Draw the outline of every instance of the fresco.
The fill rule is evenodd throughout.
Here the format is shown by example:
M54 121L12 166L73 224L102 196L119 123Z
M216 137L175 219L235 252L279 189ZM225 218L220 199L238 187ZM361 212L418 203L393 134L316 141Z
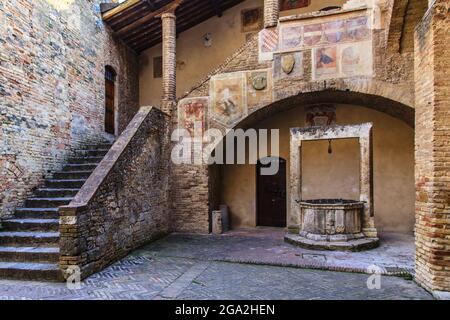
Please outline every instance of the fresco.
M317 23L307 24L300 24L296 22L287 23L280 26L280 48L282 51L295 50L311 47L362 41L370 39L370 30L368 26L368 18L364 16L342 19Z
M267 70L256 70L258 71L247 72L247 104L249 109L259 106L267 105L273 101L273 86L272 73Z
M205 130L206 124L206 114L208 109L209 99L208 97L201 97L197 98L188 98L180 101L178 108L178 128L188 130L192 137L202 137Z
M358 17L345 20L346 40L349 41L358 41L367 40L370 36L370 30L368 26L368 18L369 17L366 16L362 17Z
M245 9L241 11L241 18L242 22L241 27L241 31L244 33L258 31L262 29L263 27L263 20L264 12L262 6L257 8Z
M300 49L303 45L303 26L298 24L288 24L280 27L280 32L281 36L280 47L281 50L291 50Z
M230 126L237 122L242 118L246 116L248 112L247 105L247 99L246 90L247 78L245 72L233 72L235 73L222 74L214 76L211 80L210 89L211 104L210 105L210 117L225 125Z
M274 57L274 78L279 79L291 77L303 77L303 52L292 52L290 53L286 53L276 54Z
M372 74L373 70L373 60L372 47L371 42L362 42L358 43L353 43L340 46L339 50L340 50L339 54L340 60L341 75L346 77L358 75L368 75Z
M259 36L259 57L260 61L271 60L273 57L273 52L278 50L278 32L277 28L268 28L260 31Z
M336 124L336 106L329 104L321 104L317 105L313 105L305 108L306 114L306 122L307 126L328 126Z
M311 0L280 0L280 10L282 11L295 9L307 7L310 5Z
M314 79L318 79L338 77L338 71L337 50L337 46L331 47L321 47L313 49L314 55L313 53L314 60L313 58L314 74Z

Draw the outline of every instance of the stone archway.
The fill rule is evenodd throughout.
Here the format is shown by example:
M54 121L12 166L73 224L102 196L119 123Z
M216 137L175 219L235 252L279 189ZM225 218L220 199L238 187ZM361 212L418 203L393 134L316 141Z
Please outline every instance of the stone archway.
M377 95L358 92L354 92L347 90L328 89L321 91L303 93L285 98L260 108L254 111L233 127L234 129L239 128L246 129L251 128L255 125L291 109L301 106L305 106L325 103L359 105L382 113L401 121L409 127L414 129L414 110L412 107L385 97ZM217 208L220 203L220 196L216 195L220 188L217 185L217 180L221 177L216 168L205 166L203 169L197 165L196 170L197 177L201 173L205 174L203 181L207 181L205 187L208 191L209 209L204 209L210 211ZM224 128L218 125L217 129ZM252 182L253 178L248 181ZM210 124L215 124L211 121ZM205 220L209 219L205 217Z

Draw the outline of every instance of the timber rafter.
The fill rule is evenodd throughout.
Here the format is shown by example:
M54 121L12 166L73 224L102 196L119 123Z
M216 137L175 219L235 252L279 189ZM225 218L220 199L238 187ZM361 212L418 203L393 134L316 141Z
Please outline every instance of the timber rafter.
M137 52L139 53L160 43L162 39L161 20L159 18L162 13L172 11L176 8L177 24L177 32L178 34L191 28L215 16L221 16L224 11L244 1L245 0L142 0L127 0L119 5L103 13L103 20L109 25L116 35Z

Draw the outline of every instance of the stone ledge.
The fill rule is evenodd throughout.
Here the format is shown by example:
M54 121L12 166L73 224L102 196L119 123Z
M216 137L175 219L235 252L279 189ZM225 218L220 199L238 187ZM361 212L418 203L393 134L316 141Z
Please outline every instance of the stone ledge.
M367 250L375 248L379 246L379 238L368 238L352 240L348 241L336 242L320 241L316 241L305 238L298 235L290 234L286 234L284 238L285 242L302 247L307 249L326 250L333 250L354 251L358 251Z

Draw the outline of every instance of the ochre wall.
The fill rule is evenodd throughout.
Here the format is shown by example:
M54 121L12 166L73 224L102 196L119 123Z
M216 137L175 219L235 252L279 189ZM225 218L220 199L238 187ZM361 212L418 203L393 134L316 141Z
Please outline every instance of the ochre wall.
M302 195L303 199L315 199L319 198L326 199L340 198L345 199L359 200L359 178L360 152L358 139L338 139L331 142L332 153L328 154L329 140L311 141L306 141L302 142Z
M357 106L337 105L337 124L354 124L366 122L374 122L374 171L375 217L376 225L379 231L413 232L414 222L414 130L403 122L378 111ZM328 157L328 142L315 143L306 146L304 158L307 172L303 182L307 189L305 197L311 198L332 196L348 198L357 198L358 176L355 172L359 162L359 151L352 140L333 142L333 161L328 161L323 157ZM222 169L222 202L230 206L232 227L254 227L256 223L256 170L254 165L224 165ZM258 124L256 128L280 128L280 156L287 160L289 173L289 128L296 127L301 127L305 125L305 117L304 108L298 107L274 116ZM337 162L331 172L337 175L335 180L330 174L328 166L332 162ZM348 178L344 183L343 176ZM323 184L329 184L324 189Z
M177 97L190 90L192 87L206 76L245 43L247 34L241 32L241 10L247 8L262 7L264 0L248 0L224 12L222 17L214 17L180 34L177 40ZM140 105L152 105L159 106L162 93L162 78L153 78L153 58L161 55L162 49L160 44L143 52L140 57ZM281 16L296 14L318 10L324 7L334 5L341 5L347 1L341 0L313 0L309 7L296 10L282 11ZM207 33L212 33L212 47L205 47L203 43L203 36Z

